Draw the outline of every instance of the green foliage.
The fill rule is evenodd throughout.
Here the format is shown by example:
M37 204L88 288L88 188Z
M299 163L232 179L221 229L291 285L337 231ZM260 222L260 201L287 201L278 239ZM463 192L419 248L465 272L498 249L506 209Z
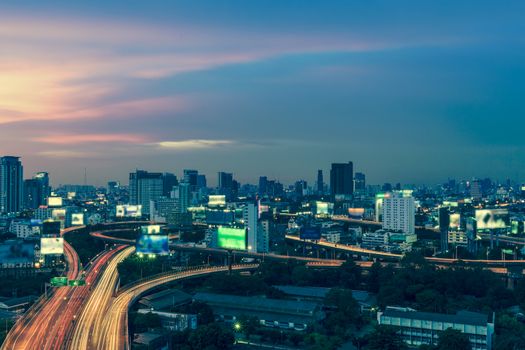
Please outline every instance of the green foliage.
M327 312L326 317L323 322L324 328L328 335L335 335L342 338L348 338L355 329L355 327L360 325L361 321L359 305L353 297L351 290L341 289L332 289L326 298L325 305L327 308Z
M436 350L471 350L471 345L468 336L460 331L450 328L448 328L439 335L438 344Z
M102 240L94 238L88 234L92 231L88 228L85 228L66 233L64 237L67 242L74 248L78 255L80 260L83 265L87 264L89 261L99 253L104 250L105 244Z
M130 318L133 327L134 333L139 333L146 332L150 329L155 328L159 328L162 326L160 317L156 314L152 313L143 314L139 313L133 313Z
M146 256L142 257L142 258L135 254L133 254L120 263L118 265L118 272L120 277L121 285L125 285L134 281L166 271L168 266L167 257L157 257L153 260Z
M211 323L213 324L199 326L196 330L189 335L188 342L189 348L192 350L223 350L231 348L235 340L233 332L228 326L217 324L219 323Z
M386 326L379 325L375 328L373 332L366 337L366 344L364 349L369 350L404 350L409 348L399 337L395 328Z
M522 323L516 320L516 318L508 314L503 313L498 315L496 321L496 327L495 350L525 350L525 325Z
M304 342L308 350L334 350L338 348L342 344L342 340L337 337L329 337L325 335L317 333L310 333L305 336L305 340Z

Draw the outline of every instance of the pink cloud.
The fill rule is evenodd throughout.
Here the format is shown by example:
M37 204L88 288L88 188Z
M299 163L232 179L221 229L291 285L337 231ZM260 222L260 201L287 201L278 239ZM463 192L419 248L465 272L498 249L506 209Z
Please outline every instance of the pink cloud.
M145 136L134 134L121 134L115 133L113 134L57 134L34 138L33 141L43 143L61 145L91 143L121 143L142 144L149 141Z

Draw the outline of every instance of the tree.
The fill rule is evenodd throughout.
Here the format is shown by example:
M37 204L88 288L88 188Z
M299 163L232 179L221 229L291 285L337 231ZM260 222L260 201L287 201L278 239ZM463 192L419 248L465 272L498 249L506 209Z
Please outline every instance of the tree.
M235 339L232 330L224 327L216 323L213 323L208 325L200 326L189 336L188 342L192 350L216 350L231 349Z
M146 331L151 328L159 328L162 326L160 317L156 314L150 312L145 314L140 313L136 313L133 321L134 331L138 333Z
M192 303L178 307L172 308L171 311L188 314L193 314L197 315L197 320L199 325L205 325L211 323L215 321L215 317L213 311L209 305L203 302L197 301L192 302Z
M395 328L387 326L378 325L375 329L367 338L367 344L365 347L366 350L404 350L409 348L399 337Z
M450 328L442 332L439 336L437 350L471 350L472 348L468 336L460 331Z
M255 317L252 317L244 315L240 315L238 319L238 322L240 326L240 330L248 340L249 338L250 340L250 336L254 334L260 324L259 320Z

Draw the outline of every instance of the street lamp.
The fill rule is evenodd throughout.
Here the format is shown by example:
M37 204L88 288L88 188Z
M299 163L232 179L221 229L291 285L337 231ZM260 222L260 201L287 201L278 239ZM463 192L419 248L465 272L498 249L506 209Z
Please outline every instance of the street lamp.
M237 321L234 325L234 328L236 332L239 332L240 331L242 327L240 323L238 322Z

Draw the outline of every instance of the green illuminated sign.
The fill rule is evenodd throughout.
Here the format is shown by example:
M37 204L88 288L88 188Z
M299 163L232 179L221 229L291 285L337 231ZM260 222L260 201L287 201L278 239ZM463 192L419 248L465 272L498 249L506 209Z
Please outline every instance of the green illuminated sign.
M69 279L68 284L70 287L85 286L86 283L85 280L70 280Z
M246 250L246 229L229 228L221 227L218 229L217 236L218 246L219 248L239 250Z
M51 286L58 287L66 286L68 285L68 281L67 277L52 277L50 282Z

